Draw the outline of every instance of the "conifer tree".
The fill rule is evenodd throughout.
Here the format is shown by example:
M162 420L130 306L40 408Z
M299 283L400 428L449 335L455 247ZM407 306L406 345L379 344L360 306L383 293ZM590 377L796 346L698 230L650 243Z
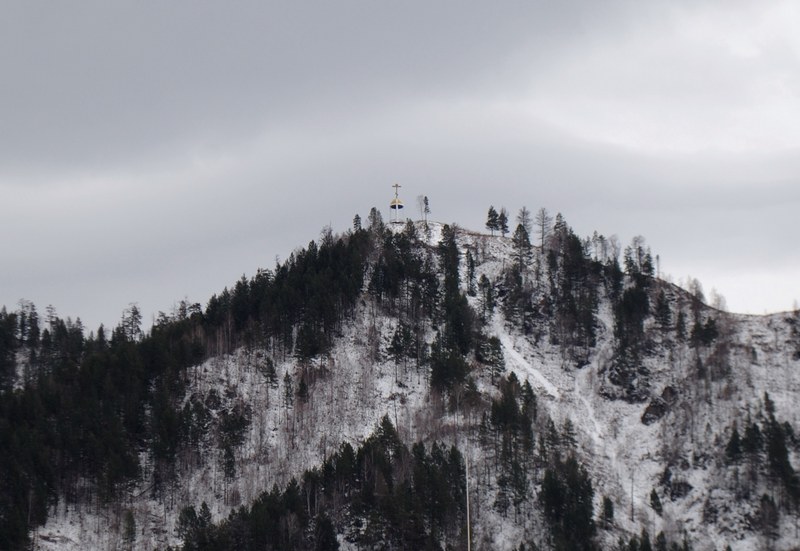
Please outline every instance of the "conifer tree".
M640 538L639 547L639 551L653 551L652 548L648 532L644 528Z
M502 207L498 215L498 228L504 238L509 232L508 217L508 213L504 206Z
M540 494L544 514L549 523L551 532L555 541L555 549L590 550L594 548L595 525L593 519L593 507L592 502L594 494L591 481L585 469L578 464L574 456L570 455L565 462L556 457L554 467L546 468Z
M304 375L300 380L298 387L297 395L301 402L304 403L308 400L308 388Z
M605 527L608 528L613 524L614 514L614 506L612 500L607 496L603 496L602 505L602 521Z
M655 546L655 551L667 551L667 540L665 535L663 531L660 531L656 537Z
M340 547L333 524L328 516L323 513L317 520L315 534L315 551L338 551Z
M476 296L476 282L475 271L476 267L474 258L471 252L468 250L466 255L467 267L467 294L470 296Z
M136 526L135 519L131 510L126 508L123 518L123 540L127 545L132 546L135 541L136 537Z
M120 327L121 328L126 339L130 341L139 341L143 335L141 327L142 318L140 310L137 303L132 303L124 310Z
M493 206L490 206L488 211L486 224L486 228L490 230L492 237L495 231L499 229L499 216L497 212Z
M655 317L662 331L666 332L671 328L672 320L672 314L669 302L663 289L662 289L657 296Z
M369 214L368 219L368 229L374 234L379 234L383 231L384 225L382 216L380 212L376 207L372 207Z
M518 270L522 272L530 260L532 250L528 232L524 225L521 222L516 228L512 240L515 258Z
M287 370L283 379L284 385L284 405L287 409L291 407L293 403L294 399L294 395L293 384L292 378Z
M744 436L742 440L742 448L744 452L752 456L756 455L763 450L763 435L757 423L750 421L749 416L745 427Z
M482 319L486 319L487 315L492 313L495 305L494 300L494 292L491 283L485 274L482 274L479 280L478 285L481 294L480 301L482 308Z
M729 463L737 464L741 457L742 451L741 441L736 422L734 422L731 436L726 447L726 456Z
M495 384L496 379L499 379L505 369L505 362L501 342L496 336L491 336L485 344L485 349L482 354L486 363L489 368L490 376L492 384Z
M650 496L650 505L653 510L660 516L662 514L663 510L662 504L657 492L656 492L655 488L652 488Z
M685 342L687 335L687 321L685 312L681 309L678 313L675 326L676 336L679 342Z

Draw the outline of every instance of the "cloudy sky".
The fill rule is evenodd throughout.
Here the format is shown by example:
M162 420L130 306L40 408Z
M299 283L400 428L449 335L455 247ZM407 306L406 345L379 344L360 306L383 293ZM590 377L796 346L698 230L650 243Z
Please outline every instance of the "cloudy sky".
M482 230L488 205L560 211L579 234L617 234L624 243L641 233L676 282L691 275L723 295L732 311L759 313L789 309L800 296L800 229L800 4L794 0L726 1L395 2L369 1L304 2L92 1L44 3L8 0L0 8L0 303L14 309L21 298L55 306L61 316L81 317L89 329L115 324L126 305L137 301L148 318L184 298L205 304L211 294L317 238L326 223L341 232L374 205L386 209L396 180L409 206L422 194L429 196L433 219Z

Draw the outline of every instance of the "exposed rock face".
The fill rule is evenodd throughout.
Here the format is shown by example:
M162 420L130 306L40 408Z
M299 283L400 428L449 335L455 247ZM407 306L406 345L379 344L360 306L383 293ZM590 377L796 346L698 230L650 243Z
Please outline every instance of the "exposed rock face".
M666 386L662 392L661 397L655 397L646 408L641 418L642 423L649 426L659 420L667 414L673 405L677 402L679 395L676 389L671 386Z
M668 412L668 407L664 400L658 397L655 397L646 408L641 418L642 423L646 425L651 425L663 417Z

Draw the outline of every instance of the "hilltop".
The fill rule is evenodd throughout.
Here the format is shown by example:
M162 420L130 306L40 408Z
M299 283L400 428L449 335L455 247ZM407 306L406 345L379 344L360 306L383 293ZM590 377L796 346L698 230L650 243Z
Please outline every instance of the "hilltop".
M211 298L206 306L185 304L144 333L133 311L110 334L80 338L72 322L48 319L47 338L16 329L12 375L3 398L11 478L3 489L3 534L10 547L21 541L16 522L28 522L36 549L139 548L326 548L466 548L467 493L474 549L614 549L622 542L635 548L750 549L762 546L786 550L798 546L797 409L793 407L800 392L800 316L795 312L763 316L733 315L707 306L698 288L691 293L655 276L650 249L639 239L622 251L600 235L580 239L561 217L537 245L527 230L493 236L433 222L386 225L371 215L368 228L325 234L272 270L264 270ZM74 396L90 404L70 409Z

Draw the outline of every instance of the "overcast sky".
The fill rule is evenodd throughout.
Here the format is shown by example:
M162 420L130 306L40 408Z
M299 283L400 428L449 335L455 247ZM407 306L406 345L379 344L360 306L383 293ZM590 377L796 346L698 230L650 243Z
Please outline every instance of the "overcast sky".
M579 234L617 234L624 243L641 233L676 282L691 275L723 295L732 311L760 313L790 309L800 296L800 32L800 2L787 1L509 2L272 2L124 1L36 2L7 0L0 9L0 303L15 309L20 298L55 307L61 316L81 317L88 329L116 324L126 305L137 301L147 318L185 298L205 305L210 295L316 239L325 224L344 232L357 212L364 218L372 205L387 210L395 180L410 208L419 194L429 196L433 219L481 230L489 205L559 211Z

